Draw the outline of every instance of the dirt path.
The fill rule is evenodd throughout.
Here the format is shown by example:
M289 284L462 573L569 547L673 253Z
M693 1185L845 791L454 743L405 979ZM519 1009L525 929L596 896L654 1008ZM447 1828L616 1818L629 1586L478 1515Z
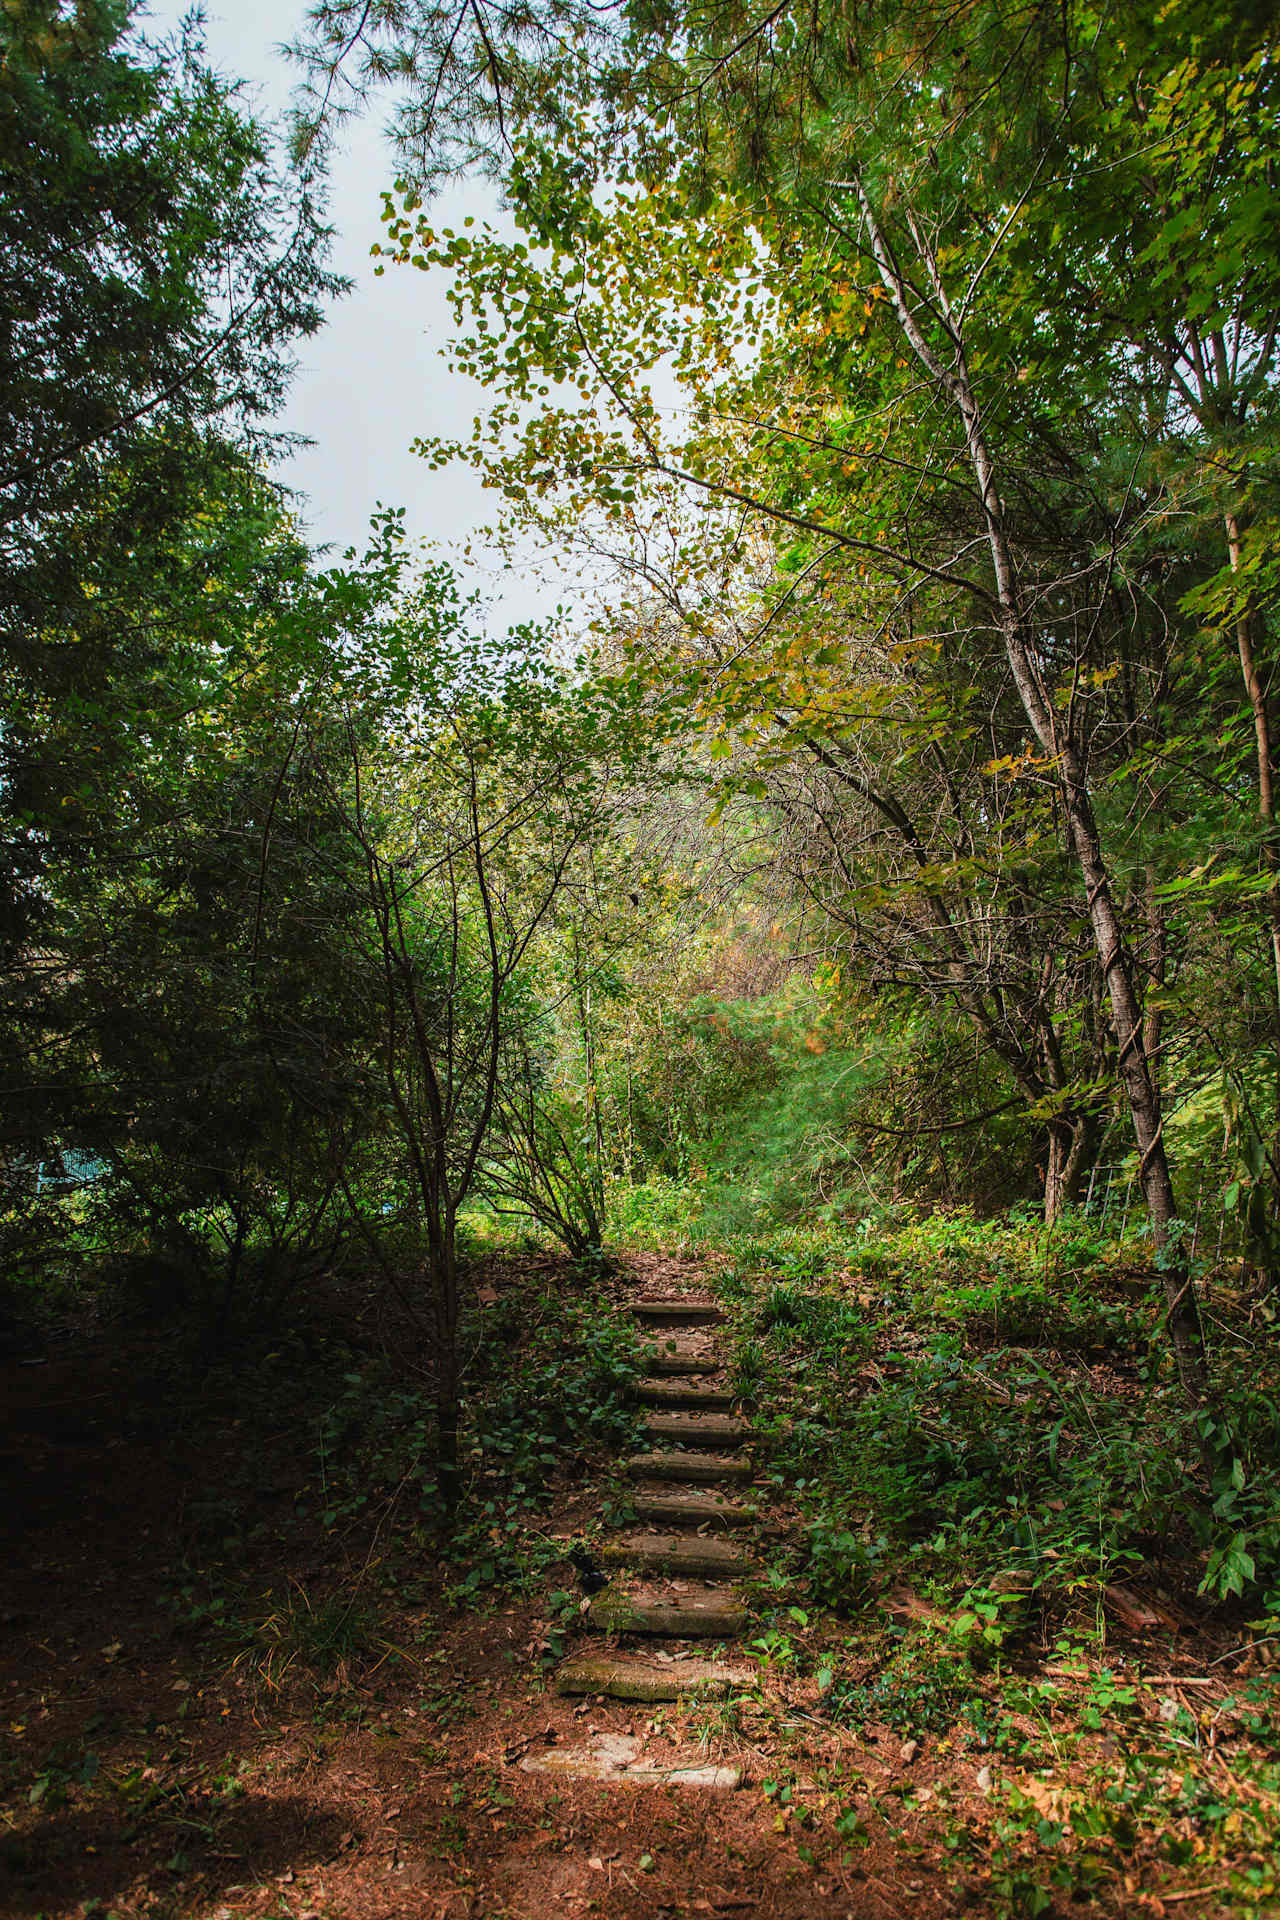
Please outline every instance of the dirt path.
M0 1914L57 1920L88 1914L173 1920L212 1917L413 1915L522 1920L561 1911L610 1915L751 1914L777 1920L899 1912L898 1895L873 1861L846 1862L762 1786L779 1767L823 1770L833 1743L797 1719L783 1753L754 1744L752 1704L731 1715L711 1696L760 1671L753 1657L707 1661L685 1638L614 1636L608 1608L662 1597L679 1612L715 1603L744 1618L720 1570L682 1568L639 1585L629 1571L648 1552L722 1548L754 1514L751 1496L735 1490L741 1433L725 1428L711 1453L710 1482L643 1462L632 1517L608 1558L612 1577L564 1648L563 1685L581 1656L627 1652L615 1666L659 1670L648 1701L556 1690L559 1619L547 1616L546 1589L572 1581L571 1564L520 1601L449 1604L447 1572L385 1539L328 1530L294 1498L315 1470L304 1419L282 1400L266 1424L259 1380L235 1406L184 1427L165 1400L158 1340L74 1337L3 1369L0 1650ZM271 1658L271 1632L357 1583L374 1644L321 1677ZM671 1405L663 1386L725 1394L722 1357L704 1328L668 1335L658 1320L651 1418L695 1429L724 1408ZM733 1792L624 1778L606 1785L538 1766L550 1756L607 1742L645 1769L719 1768ZM564 1485L540 1526L567 1541L591 1533L598 1488ZM626 1291L664 1295L688 1288L689 1268L646 1260Z

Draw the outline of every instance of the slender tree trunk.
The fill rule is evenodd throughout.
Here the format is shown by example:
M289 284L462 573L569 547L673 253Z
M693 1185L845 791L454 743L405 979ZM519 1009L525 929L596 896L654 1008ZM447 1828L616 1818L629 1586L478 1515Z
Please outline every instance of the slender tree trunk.
M1271 1152L1273 1197L1280 1186L1280 851L1276 839L1274 780L1269 713L1265 686L1257 663L1252 617L1246 609L1236 620L1236 636L1242 679L1253 719L1257 773L1258 813L1263 826L1262 858L1269 876L1265 909L1273 973L1272 1043L1277 1075L1277 1108ZM1229 560L1233 572L1239 572L1242 564L1242 530L1237 515L1230 509L1225 516Z
M1050 1123L1048 1131L1048 1149L1043 1200L1043 1210L1045 1225L1054 1225L1059 1218L1067 1202L1064 1190L1066 1164L1070 1149L1072 1134L1069 1126L1064 1120L1056 1120Z
M1164 1281L1166 1320L1180 1379L1189 1397L1200 1403L1208 1392L1202 1328L1165 1147L1159 1101L1144 1046L1143 1013L1109 879L1088 787L1075 741L1058 741L1054 718L1037 685L1023 636L1011 617L1006 642L1016 683L1032 726L1046 751L1056 752L1065 811L1073 847L1086 888L1086 905L1107 989L1118 1046L1117 1067L1127 1097L1139 1153L1139 1181L1149 1215Z
M1053 1225L1066 1210L1078 1202L1082 1180L1089 1171L1096 1146L1097 1130L1090 1115L1079 1113L1054 1121L1049 1128L1049 1150L1044 1199L1044 1216L1046 1225Z
M1144 994L1143 1045L1157 1102L1161 1100L1161 1065L1163 1014L1159 993L1151 991L1152 987L1162 989L1165 983L1167 964L1167 931L1164 914L1157 893L1156 869L1148 865L1144 881L1144 909L1147 927L1147 940L1144 961L1148 984Z
M635 1142L634 1097L630 1025L629 1020L626 1041L626 1123L625 1132L626 1184L632 1187L635 1183Z
M209 1331L206 1348L210 1358L225 1344L232 1317L232 1313L241 1278L247 1234L247 1223L240 1207L233 1207L235 1230L227 1251L224 1279L215 1316Z
M874 257L905 338L940 392L957 410L978 494L995 584L995 611L1013 680L1034 736L1055 766L1071 844L1084 881L1088 915L1108 993L1118 1045L1117 1068L1126 1093L1139 1153L1139 1179L1150 1219L1166 1295L1166 1321L1182 1387L1194 1404L1204 1402L1208 1388L1202 1328L1164 1141L1159 1105L1144 1047L1142 1011L1104 856L1082 756L1072 735L1060 736L1056 713L1036 664L1033 639L1025 620L994 467L964 349L962 327L952 309L933 248L914 218L906 217L936 302L934 313L949 339L950 365L944 363L921 326L906 283L863 188L857 189Z
M1096 1161L1101 1131L1093 1113L1079 1115L1063 1175L1066 1204L1074 1206L1078 1203L1086 1176L1091 1176Z

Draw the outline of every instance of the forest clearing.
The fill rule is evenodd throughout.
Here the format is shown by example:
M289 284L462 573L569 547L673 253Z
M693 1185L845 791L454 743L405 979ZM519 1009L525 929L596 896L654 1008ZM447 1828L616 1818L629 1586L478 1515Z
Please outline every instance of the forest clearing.
M1273 10L1215 0L845 0L753 10L736 0L322 0L280 23L291 96L274 121L214 62L200 17L166 29L120 0L8 0L0 20L0 1253L0 1912L32 1920L759 1915L1262 1916L1280 1913L1280 870L1274 750L1280 487L1280 103ZM307 356L345 300L370 329L342 384L385 394L435 493L423 527L392 503L322 547L285 474ZM407 290L431 317L422 351L383 355L372 316ZM341 201L344 145L375 125L384 172ZM336 475L359 460L355 431L319 449Z

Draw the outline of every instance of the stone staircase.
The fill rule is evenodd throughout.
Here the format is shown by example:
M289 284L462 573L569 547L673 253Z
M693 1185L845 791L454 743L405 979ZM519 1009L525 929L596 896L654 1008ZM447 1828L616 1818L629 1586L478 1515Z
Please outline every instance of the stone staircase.
M655 1342L648 1375L636 1389L651 1447L624 1463L636 1487L633 1504L642 1528L620 1534L601 1549L599 1558L613 1574L609 1586L592 1601L585 1620L589 1629L608 1638L610 1646L566 1660L556 1676L562 1695L601 1695L629 1701L665 1701L694 1694L714 1698L751 1683L753 1670L723 1658L705 1659L690 1642L731 1642L743 1635L749 1620L734 1584L753 1572L754 1562L741 1536L759 1522L748 1491L756 1473L750 1454L751 1423L733 1413L734 1398L722 1380L726 1357L714 1333L725 1321L718 1303L702 1296L674 1295L637 1300L632 1311Z

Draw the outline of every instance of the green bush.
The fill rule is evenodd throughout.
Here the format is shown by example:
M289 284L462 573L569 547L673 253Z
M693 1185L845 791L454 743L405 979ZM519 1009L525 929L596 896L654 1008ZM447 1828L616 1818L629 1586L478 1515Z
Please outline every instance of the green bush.
M1231 1374L1229 1425L1189 1410L1176 1386L1159 1325L1159 1294L1111 1284L1113 1265L1131 1266L1141 1242L1104 1243L1088 1221L1070 1220L1052 1233L1027 1219L983 1223L965 1213L880 1234L828 1235L823 1247L769 1238L742 1243L721 1287L745 1316L736 1369L772 1432L777 1483L804 1509L807 1573L816 1599L844 1612L873 1596L879 1571L889 1560L954 1592L997 1587L1010 1576L1060 1602L1088 1598L1138 1564L1163 1563L1175 1585L1213 1600L1275 1605L1280 1584L1280 1531L1272 1493L1280 1452L1280 1376L1265 1351L1233 1344L1226 1324L1219 1331L1220 1365Z
M552 1476L594 1450L628 1444L637 1422L628 1394L640 1368L641 1342L628 1321L616 1313L596 1283L570 1293L550 1289L506 1298L476 1311L463 1343L475 1356L467 1377L463 1445L467 1474L466 1509L477 1510L494 1500L534 1506L546 1498ZM425 1384L410 1383L384 1358L345 1375L342 1391L327 1414L319 1444L325 1494L324 1519L330 1524L398 1491L432 1525L439 1519L435 1472L436 1446L432 1401ZM469 1524L465 1510L457 1525Z
M977 1695L977 1678L961 1650L927 1633L900 1637L888 1656L865 1680L837 1673L825 1697L826 1714L837 1724L858 1728L869 1722L882 1724L901 1734L941 1733L950 1729Z

